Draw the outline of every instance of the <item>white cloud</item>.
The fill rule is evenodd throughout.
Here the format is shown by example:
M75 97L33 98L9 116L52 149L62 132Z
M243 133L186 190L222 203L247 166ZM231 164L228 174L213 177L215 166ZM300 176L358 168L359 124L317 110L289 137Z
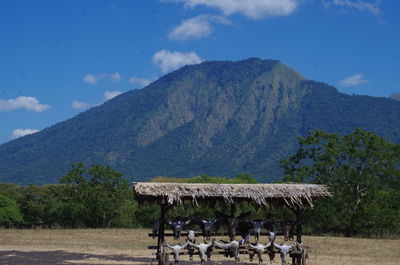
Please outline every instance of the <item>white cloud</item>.
M87 74L83 79L83 81L89 84L93 85L95 84L102 79L106 77L106 75L104 74L95 75L93 74Z
M13 130L12 134L12 138L14 139L27 135L32 134L40 131L36 129L16 129L14 130Z
M104 96L105 100L109 100L123 93L120 91L106 91L104 94Z
M172 70L174 70L180 67L185 65L196 64L201 63L203 60L194 52L172 52L168 50L163 49L154 54L152 60L153 64L154 64L161 68L162 73L166 73Z
M358 0L359 1L343 0L333 0L332 3L333 5L345 8L354 8L361 12L368 12L374 15L378 15L381 13L381 9L378 7L379 1L370 2Z
M112 81L114 82L118 82L121 81L122 77L120 73L116 72L112 74L106 73L99 74L97 75L88 73L83 79L84 82L89 84L94 85L103 79L108 78Z
M14 99L5 100L1 99L0 100L0 111L10 111L22 108L28 110L34 111L37 112L41 112L45 110L50 108L50 106L45 104L40 104L38 99L34 97L26 96L21 96Z
M231 22L227 19L223 17L219 16L209 15L200 15L195 17L185 20L178 26L168 33L168 38L174 40L181 40L196 39L208 36L212 33L213 29L211 22L223 24L230 24Z
M355 75L345 78L339 81L339 84L343 86L348 87L356 86L362 84L370 82L366 79L363 78L365 77L361 74L355 74Z
M88 109L89 108L94 106L96 105L91 103L79 101L78 100L74 100L71 105L72 107L72 108L80 110Z
M138 77L132 77L130 78L129 79L129 83L133 84L131 85L135 85L137 84L142 87L144 87L150 84L151 81L147 79Z
M100 103L94 104L95 103L85 102L77 100L72 101L71 105L73 109L81 110L85 110L93 107L98 106L106 101L111 99L123 93L120 91L114 90L116 91L108 91L104 92L103 97L104 97L104 101Z
M174 0L177 2L183 2L186 6L184 7L193 8L200 5L218 9L225 15L230 15L236 13L240 13L244 15L253 19L259 19L265 17L278 16L289 15L295 11L300 1L301 0Z
M113 82L117 82L121 81L122 77L121 74L120 74L117 72L113 74L111 74L111 79Z

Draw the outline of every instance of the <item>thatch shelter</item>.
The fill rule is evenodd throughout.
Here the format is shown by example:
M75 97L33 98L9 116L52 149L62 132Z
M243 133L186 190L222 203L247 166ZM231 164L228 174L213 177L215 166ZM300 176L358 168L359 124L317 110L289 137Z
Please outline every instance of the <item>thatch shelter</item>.
M170 183L141 182L137 183L133 183L133 190L136 199L140 201L151 201L159 203L161 207L161 214L160 218L164 221L166 212L173 206L184 202L182 201L190 201L196 206L199 202L222 201L231 205L231 214L233 216L236 202L243 201L248 201L257 205L264 206L274 204L285 205L294 211L298 223L300 224L302 209L307 206L313 207L313 201L319 198L331 197L331 194L324 185L291 183L279 184L236 184ZM164 252L163 248L164 244L164 225L161 225L158 236L157 257L159 264L164 264L164 259L162 256ZM302 229L301 225L297 225L297 242L301 242Z
M164 200L164 203L171 205L180 204L185 200L191 201L196 205L198 201L211 200L221 200L232 204L238 201L246 200L258 205L267 205L271 203L280 202L284 203L291 207L313 206L313 200L323 197L330 197L331 195L324 185L310 184L221 184L177 183L164 183L143 182L139 183L134 183L134 193L137 200L156 201Z

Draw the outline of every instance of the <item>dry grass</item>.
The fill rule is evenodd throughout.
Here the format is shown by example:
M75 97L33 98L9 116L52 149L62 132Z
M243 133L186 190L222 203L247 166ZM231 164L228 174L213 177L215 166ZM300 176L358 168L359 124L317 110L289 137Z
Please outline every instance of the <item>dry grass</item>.
M86 253L104 255L113 254L132 255L136 257L141 256L146 257L152 252L145 247L151 243L152 239L147 236L149 230L139 229L61 229L39 230L2 230L0 240L0 250L35 251L53 251L60 250L70 252Z
M0 251L7 251L12 250L29 252L32 251L54 251L59 250L67 252L92 254L101 255L124 255L130 257L150 257L154 250L147 250L147 245L154 245L157 240L147 237L149 230L139 229L77 229L75 230L1 230L0 243ZM388 240L356 239L333 237L304 237L305 244L312 248L312 252L308 261L309 265L370 265L374 264L389 265L400 265L400 240ZM99 264L99 260L92 259L80 260L78 264ZM116 264L115 262L102 260L101 264ZM248 263L248 256L242 254L242 260ZM213 256L212 260L221 260L225 258ZM117 264L137 264L134 262L120 262ZM266 264L270 264L266 255L264 258ZM280 264L279 259L277 255L275 264ZM283 242L282 238L278 238L277 243ZM67 262L68 263L76 263L76 261ZM182 258L187 260L187 255ZM255 259L255 264L258 263Z
M371 264L390 265L400 265L400 240L385 240L363 239L332 237L305 237L305 243L313 248L308 264L335 265L345 265L349 264L354 265L367 265Z

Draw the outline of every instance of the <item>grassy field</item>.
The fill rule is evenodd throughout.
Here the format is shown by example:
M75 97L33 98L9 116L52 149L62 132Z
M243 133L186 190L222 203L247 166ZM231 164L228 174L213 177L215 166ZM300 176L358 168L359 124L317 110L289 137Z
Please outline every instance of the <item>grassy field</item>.
M130 261L129 258L152 257L153 250L148 250L146 246L155 244L156 240L147 236L149 230L137 229L78 229L74 230L0 230L0 251L34 252L39 253L43 252L62 253L78 253L82 255L70 261L67 254L60 264L144 264L136 261ZM391 265L400 265L400 240L387 240L357 239L333 237L304 237L305 245L311 246L312 252L307 264L314 265L349 265L353 264L366 265L374 264ZM224 260L224 257L212 256L212 260ZM242 255L241 260L249 263L247 255ZM278 255L275 259L275 264L280 264L280 259ZM264 256L264 263L269 264L268 257ZM277 243L284 242L278 236ZM188 256L183 256L182 260L187 260ZM197 256L194 264L199 264ZM117 260L118 256L126 258ZM60 263L47 263L51 265ZM255 258L254 263L259 263ZM1 262L0 264L12 264Z

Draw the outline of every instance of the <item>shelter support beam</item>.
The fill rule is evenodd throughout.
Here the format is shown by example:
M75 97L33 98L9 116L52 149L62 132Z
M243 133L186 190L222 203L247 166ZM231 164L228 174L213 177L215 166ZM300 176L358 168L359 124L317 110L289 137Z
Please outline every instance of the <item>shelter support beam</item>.
M231 212L230 216L231 214L231 217L235 217L236 208L236 204L234 203L232 203L230 208Z
M302 210L298 205L296 208L296 222L297 226L296 236L296 240L298 243L302 243Z
M161 206L160 217L161 221L158 235L157 248L157 256L158 264L161 265L165 265L166 263L166 252L164 251L165 241L165 226L166 214L169 208L167 204L165 198L161 199Z

